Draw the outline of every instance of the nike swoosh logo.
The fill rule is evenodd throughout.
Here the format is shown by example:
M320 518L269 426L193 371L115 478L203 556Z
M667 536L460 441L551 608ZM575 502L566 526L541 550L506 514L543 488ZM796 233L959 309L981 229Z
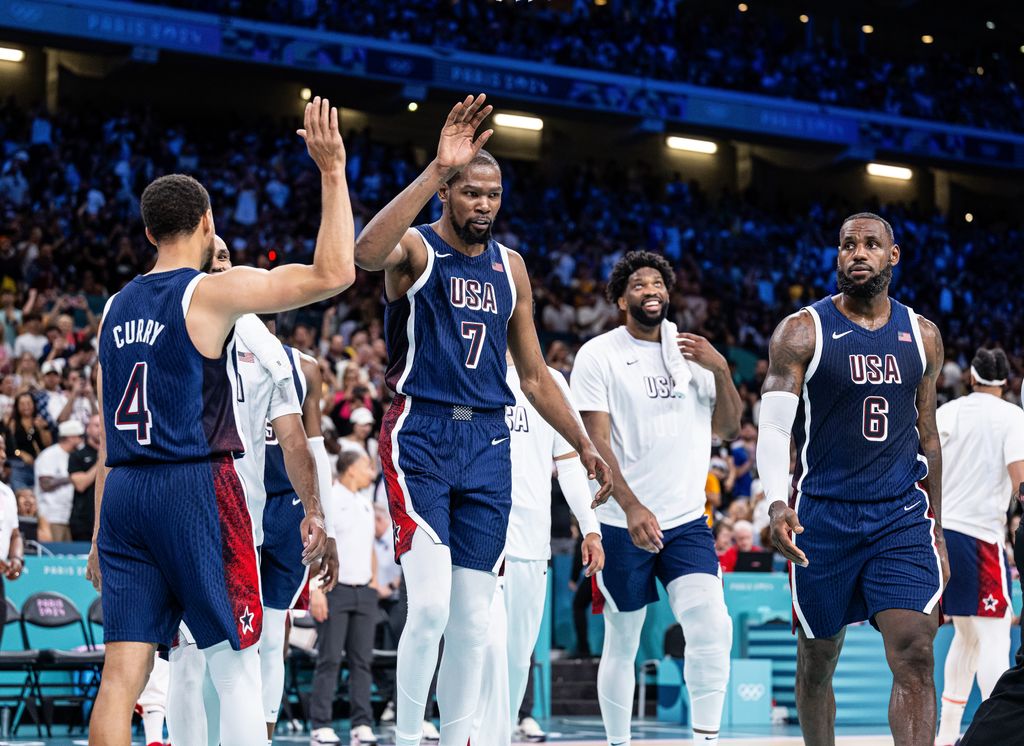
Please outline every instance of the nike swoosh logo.
M636 360L632 360L634 361L628 361L626 362L627 366L630 366L635 364L640 361Z
M444 258L449 257L453 254L449 253L446 253L442 254L438 253L435 253L435 258Z
M492 439L491 444L492 446L497 445L507 440L509 440L509 436L504 438L496 439Z
M903 508L905 512L908 512L913 509L919 505L920 505L921 501L918 501L913 504L909 506L906 506Z
M832 334L832 338L835 339L839 339L844 336L853 332L853 330L849 330L842 333L838 333L834 332Z
M292 499L292 505L295 506L299 505L301 503L301 499L296 498L298 499Z

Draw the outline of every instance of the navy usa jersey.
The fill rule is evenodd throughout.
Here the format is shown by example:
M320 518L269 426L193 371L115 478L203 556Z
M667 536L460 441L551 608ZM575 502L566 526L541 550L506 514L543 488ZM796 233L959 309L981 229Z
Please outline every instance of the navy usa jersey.
M390 362L386 380L391 390L410 397L443 404L491 409L514 405L515 399L506 383L507 325L515 306L516 296L507 249L491 239L483 253L474 257L467 256L448 245L428 224L416 227L427 249L427 264L423 273L404 296L388 303L385 312L385 330Z
M245 450L237 428L228 356L233 355L233 333L218 359L205 358L193 345L184 320L196 286L204 275L191 268L138 276L111 298L105 311L99 344L108 466L194 461Z
M283 451L269 422L266 431L266 443L264 481L267 497L273 497L295 492L286 472ZM299 352L287 345L283 345L292 367L292 382L301 408L305 401L307 390L307 382L301 370Z
M794 483L798 494L845 501L874 502L906 495L927 473L927 461L920 452L916 402L917 389L927 364L918 318L913 310L891 299L891 317L886 325L872 332L852 322L839 311L829 296L806 308L815 323L815 353L807 369L794 429L798 457Z

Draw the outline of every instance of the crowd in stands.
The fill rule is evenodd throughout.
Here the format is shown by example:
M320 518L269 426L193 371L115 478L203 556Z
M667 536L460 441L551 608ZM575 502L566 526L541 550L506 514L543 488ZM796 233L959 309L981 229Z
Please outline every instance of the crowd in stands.
M711 196L680 174L664 179L649 164L579 163L543 172L533 163L507 162L503 164L506 198L494 231L498 240L524 254L532 275L538 326L548 363L568 376L580 342L620 323L618 312L603 296L603 284L614 262L629 248L663 251L678 271L671 306L678 325L706 336L729 358L747 412L740 440L719 446L708 482L709 501L730 521L733 537L750 535L763 544L767 514L753 469L759 393L766 370L767 341L778 320L833 289L837 232L844 215L875 206L892 221L904 254L894 276L893 294L936 322L944 334L947 361L940 382L940 403L964 392L967 363L978 345L999 344L1009 353L1013 369L1009 396L1018 397L1024 350L1024 268L1020 262L1021 226L969 224L904 206L848 205L836 200L786 207L745 195ZM73 458L78 443L95 441L95 330L108 296L154 261L138 215L138 199L145 184L159 174L178 171L195 174L210 190L218 230L232 250L234 263L264 266L310 256L319 222L319 181L298 137L268 130L223 131L162 120L152 112L70 109L55 115L5 102L0 110L0 418L6 438L9 476L26 517L37 516L39 538L90 538L89 462ZM375 433L391 397L384 383L388 352L382 335L382 277L360 271L355 286L336 300L279 316L278 331L291 345L320 359L326 383L324 418L332 453L359 447L376 460ZM347 134L348 170L358 229L414 176L419 167L411 150L383 145L362 131ZM437 217L436 203L423 218Z
M904 44L885 44L881 41L842 42L829 20L809 27L800 24L790 7L775 9L760 5L749 13L738 12L735 4L684 3L679 0L617 0L599 5L589 0L566 2L532 2L407 0L398 4L366 0L278 0L261 4L236 0L156 0L163 4L392 40L615 73L728 89L1001 130L1024 131L1024 96L1014 77L1012 57L1016 48L994 53L949 51L936 47L923 50L910 28Z

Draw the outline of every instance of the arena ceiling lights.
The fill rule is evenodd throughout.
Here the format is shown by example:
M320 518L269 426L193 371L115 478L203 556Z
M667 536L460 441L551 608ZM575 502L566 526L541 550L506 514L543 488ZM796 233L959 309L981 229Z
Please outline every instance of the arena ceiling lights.
M541 131L544 125L543 120L537 117L503 113L496 113L493 118L494 124L498 126L535 131Z
M668 136L666 139L666 144L670 149L706 154L713 154L717 152L718 147L716 143L709 141L677 136Z
M19 49L4 47L0 47L0 61L15 62L22 62L25 57L25 53L23 50Z
M911 169L904 167L878 163L873 162L867 164L867 171L869 175L879 177L906 181L912 178L913 173Z

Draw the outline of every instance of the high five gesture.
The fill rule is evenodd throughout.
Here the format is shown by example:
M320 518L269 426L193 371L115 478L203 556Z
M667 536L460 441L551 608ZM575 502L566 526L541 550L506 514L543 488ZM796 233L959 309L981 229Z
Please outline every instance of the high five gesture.
M465 100L457 103L448 115L440 136L437 154L437 161L440 166L452 173L459 171L467 166L480 151L494 132L489 129L476 136L477 130L494 108L490 105L484 106L486 94L479 94L475 99L468 95Z

